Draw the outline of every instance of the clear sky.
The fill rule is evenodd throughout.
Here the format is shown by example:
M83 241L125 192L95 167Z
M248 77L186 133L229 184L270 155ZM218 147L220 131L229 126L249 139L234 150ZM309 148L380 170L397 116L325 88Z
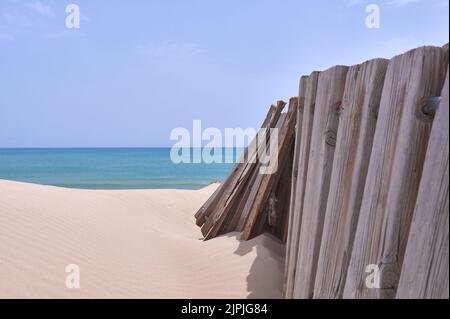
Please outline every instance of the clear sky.
M420 45L443 45L448 42L449 34L448 0L165 0L69 0L0 0L0 147L127 147L172 146L169 135L174 127L191 128L193 119L202 120L204 127L259 127L271 103L297 94L300 76L338 64L355 64L374 57L389 57ZM77 3L81 10L81 28L68 30L65 26L65 6L70 3ZM380 10L380 29L368 29L365 24L367 3L379 4Z

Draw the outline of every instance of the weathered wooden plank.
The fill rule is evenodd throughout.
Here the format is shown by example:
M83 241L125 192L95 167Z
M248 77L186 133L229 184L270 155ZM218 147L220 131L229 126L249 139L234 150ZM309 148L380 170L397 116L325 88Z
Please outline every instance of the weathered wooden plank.
M246 203L247 203L248 199L251 194L251 190L259 183L259 173L261 165L261 161L256 161L255 166L250 174L251 174L247 181L247 186L243 189L239 198L233 202L233 206L231 206L228 214L225 221L224 219L222 228L220 232L225 233L235 231L242 231L246 218L242 213ZM285 118L285 113L281 113L275 126L275 127L279 127ZM264 145L268 145L265 142Z
M301 135L303 118L305 97L309 76L302 76L300 80L298 100L297 115L295 130L295 139L293 161L292 167L291 190L288 217L288 232L286 242L286 247L284 279L284 293L286 294L287 281L288 267L291 247L289 233L292 237L292 228L294 216L294 209L295 205L296 193L298 174L298 170L300 157Z
M306 181L306 177L308 169L309 151L311 139L311 133L314 116L314 110L316 103L317 84L319 77L319 72L313 72L308 78L302 78L305 82L305 100L303 110L303 118L301 127L299 157L297 168L297 184L295 188L295 199L293 203L294 206L291 211L292 217L292 224L289 230L287 242L287 246L289 250L286 255L286 279L285 298L292 298L294 287L294 282L295 270L297 265L298 247L298 243L300 235L300 228L303 199Z
M448 64L448 55L440 48L434 57L435 61L430 61L430 69L429 78L425 85L429 87L420 92L412 102L416 102L415 108L403 112L400 124L400 130L393 160L393 172L389 187L385 214L382 227L380 256L378 262L380 269L381 288L379 292L379 298L394 298L397 288L407 243L410 227L424 163L434 115L424 108L429 97L440 96ZM420 68L414 68L412 72L423 73L422 68L426 70L427 65ZM431 57L434 55L430 52Z
M292 159L294 151L294 131L292 131L292 136L290 139L290 144L286 151L287 153L286 159L278 163L277 173L276 181L272 187L266 203L262 205L252 232L252 237L258 236L264 232L268 232L282 240L285 222L283 220L286 214L285 213L289 205L290 189L291 185L290 181L292 176ZM287 118L287 114L283 113L284 118L278 122L277 127L280 131L284 125ZM290 98L289 105L297 104L298 97ZM281 140L282 136L279 136L279 145L282 141Z
M328 200L325 218L314 291L314 298L342 298L349 259L352 248L368 167L376 125L376 119L381 97L388 61L384 59L374 59L359 65L352 66L348 71L343 99L339 125Z
M251 175L253 170L257 164L256 155L257 157L257 150L259 146L257 143L261 143L263 139L258 140L256 137L251 143L248 148L246 148L243 155L240 160L233 169L236 173L231 173L229 178L225 181L226 186L218 198L217 202L209 210L208 218L204 223L202 230L204 236L208 233L210 229L214 224L216 220L215 215L223 210L223 206L229 203L227 199L232 198L234 203L240 195L237 191L237 186L245 184L246 181L249 174ZM281 105L272 105L269 110L268 114L262 126L263 130L269 127L273 127L278 120L282 110Z
M200 208L194 216L196 220L196 225L201 227L206 221L211 212L212 209L214 208L223 192L233 177L234 174L236 174L237 170L233 169L227 177L219 186L203 205Z
M260 168L262 163L257 163L259 164L258 169L254 171L254 180L252 184L249 184L249 187L247 187L247 192L240 206L241 206L240 212L240 216L236 230L242 232L245 228L251 209L250 211L251 206L255 199L260 189L263 179L264 175L260 173L259 167ZM276 126L274 127L279 130L283 125L286 119L286 113L281 114Z
M244 210L243 215L247 209L249 212L246 224L241 234L241 239L246 240L252 238L255 234L255 227L257 224L258 218L263 210L263 206L267 201L271 190L277 183L281 174L279 166L278 170L272 174L263 174L261 184L254 200L249 200ZM289 106L285 121L279 132L279 139L277 152L271 152L270 157L271 164L272 162L277 161L279 165L285 161L288 154L288 150L294 137L295 132L294 130L297 107L296 98Z
M233 207L235 202L242 195L242 191L246 186L248 181L257 162L256 158L259 149L265 142L266 134L270 134L268 130L264 130L262 135L258 137L256 151L254 157L247 160L243 166L242 173L236 175L236 176L230 184L228 188L220 199L215 209L216 211L214 215L206 221L202 228L202 232L205 240L211 239L219 234L222 224L231 208ZM277 123L282 110L286 103L282 101L278 101L271 116L268 121L267 128L273 128Z
M291 187L292 170L295 136L295 131L293 126L292 135L287 143L290 143L286 151L287 153L283 162L279 162L276 174L280 174L270 193L268 200L263 206L264 212L259 216L252 235L257 236L265 231L269 232L280 239L281 241L285 242L287 233L287 220L289 213L289 207ZM295 112L298 113L298 97L294 97L290 99L289 104L294 108L296 108ZM282 122L279 127L277 124L278 129L281 130L283 125L289 125L289 123ZM279 143L282 143L282 136L279 136ZM281 114L285 116L286 121L286 114Z
M433 298L449 299L449 74L447 69L446 81L442 93L442 99L434 121L429 143L421 181L412 222L397 293L397 298L412 298L416 299Z
M248 185L244 190L242 195L242 199L236 204L236 208L232 208L236 212L229 223L230 224L225 231L236 231L241 232L245 224L246 216L243 216L242 212L249 197L252 189L252 185L258 184L259 171L261 166L261 162L257 162L256 166L252 173L251 177L249 178Z
M422 108L429 97L440 94L445 75L447 59L444 49L435 47L422 47L393 58L389 63L382 95L375 136L353 249L343 296L347 298L394 298L402 262L419 183L431 125L432 117L422 112ZM368 265L377 265L380 270L380 288L369 288L364 284L368 274L364 271Z
M293 226L292 225L293 213L295 201L297 183L298 173L298 168L300 155L301 135L303 117L305 97L306 89L308 81L309 76L303 76L300 80L298 101L297 112L297 116L295 130L295 136L294 155L292 167L291 193L289 207L289 227ZM287 245L286 250L286 256L289 256L290 245Z
M210 216L214 211L219 201L226 191L230 188L232 183L236 182L236 178L244 171L247 166L249 159L254 158L255 154L257 150L256 146L257 140L255 139L251 142L250 146L245 149L241 157L225 180L216 190L213 194L198 211L195 215L196 223L199 227L203 226ZM275 114L277 110L276 106L271 106L265 119L261 127L263 129L268 127L270 121L274 121L276 116L276 120L280 116Z
M310 148L311 134L313 123L319 72L315 71L307 78L302 78L305 83L306 88L304 93L305 99L303 111L303 119L300 127L296 128L301 130L300 137L300 142L298 165L293 168L298 174L294 200L292 209L290 211L291 218L287 241L286 268L285 274L286 278L285 297L292 298L294 285L294 280L297 262L299 237L301 221L303 200L307 174ZM299 96L303 95L300 91Z
M285 241L284 234L286 231L287 221L289 206L292 171L292 166L294 143L294 138L291 138L290 144L287 148L287 154L282 162L279 162L277 173L280 177L276 177L276 181L274 185L271 189L270 194L265 204L263 204L253 230L252 236L258 236L264 232L268 232L279 238L281 241ZM292 137L294 137L294 130L292 133Z
M318 83L316 104L311 139L308 171L303 205L301 226L299 242L299 248L293 296L295 298L312 298L323 227L323 223L327 201L336 141L336 137L339 121L339 110L341 106L348 67L344 66L337 66L320 73Z
M248 188L249 192L245 199L242 203L242 208L238 225L237 230L241 232L245 229L249 216L251 212L251 208L260 189L261 185L263 181L264 174L261 174L260 170L254 172L255 176L254 181ZM286 120L286 113L282 113L275 127L279 131L284 124ZM259 167L261 167L261 163L259 163Z
M295 138L294 138L289 149L287 158L285 162L285 166L282 171L282 175L274 192L276 202L275 205L276 211L275 218L271 219L269 224L272 234L279 238L283 243L286 243L288 230L289 218L289 214L290 204L292 193L291 189L293 185L292 180L293 175L292 172L294 157L295 142ZM298 107L297 110L298 113Z

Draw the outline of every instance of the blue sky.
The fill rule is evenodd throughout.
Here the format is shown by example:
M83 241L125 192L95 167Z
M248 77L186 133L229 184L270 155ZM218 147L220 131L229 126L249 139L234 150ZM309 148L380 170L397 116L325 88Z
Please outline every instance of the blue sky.
M448 42L448 0L302 0L145 0L98 0L94 1L78 0L0 0L0 147L127 147L170 146L169 134L174 127L190 128L194 119L201 119L204 127L259 127L271 103L297 94L300 76L338 64L355 64L374 57L390 57L420 45L443 45ZM81 10L81 29L65 29L65 6L70 3L77 3ZM381 26L378 30L365 28L367 3L379 4L381 12Z

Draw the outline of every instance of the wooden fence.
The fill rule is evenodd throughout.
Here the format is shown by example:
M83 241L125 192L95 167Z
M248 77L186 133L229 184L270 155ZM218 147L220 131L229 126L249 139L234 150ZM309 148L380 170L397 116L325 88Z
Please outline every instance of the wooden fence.
M260 174L261 162L257 155L260 147L270 145L270 131L247 149L242 162L237 164L226 180L195 216L206 240L230 231L241 231L241 239L249 239L265 231L272 233L286 243L285 280L285 297L291 298L449 298L449 116L448 93L448 45L444 47L421 47L388 60L376 59L352 66L338 66L300 78L299 96L290 100L287 114L281 113L285 103L280 101L271 108L262 128L278 128L278 170L273 174Z

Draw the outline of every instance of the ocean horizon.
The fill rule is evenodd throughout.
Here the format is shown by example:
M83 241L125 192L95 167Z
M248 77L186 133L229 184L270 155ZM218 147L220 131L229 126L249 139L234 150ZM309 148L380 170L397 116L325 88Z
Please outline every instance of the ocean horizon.
M90 189L200 189L212 183L223 181L231 170L235 163L172 163L170 156L171 147L125 148L106 148L0 148L0 179L71 188ZM222 155L238 159L244 149L222 148ZM190 148L191 154L202 149Z

